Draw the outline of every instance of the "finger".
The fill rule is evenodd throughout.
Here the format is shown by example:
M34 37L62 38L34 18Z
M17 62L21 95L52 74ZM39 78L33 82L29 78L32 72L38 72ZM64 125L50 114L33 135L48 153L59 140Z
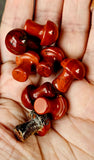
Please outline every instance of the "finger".
M35 14L35 21L36 21L41 24L44 24L48 21L46 20L51 20L58 25L59 25L61 17L62 10L63 4L63 0L57 0L59 1L55 0L53 1L51 0L38 0L36 1Z
M62 16L62 20L61 29L59 45L64 51L66 55L66 56L74 58L81 58L83 55L86 47L89 30L90 16L89 5L90 7L90 0L78 0L80 1L71 0L73 1L67 0L64 1L64 6Z
M94 33L94 10L93 8L92 15L92 24L89 37L88 43L87 47L86 52L83 58L83 61L87 68L86 77L91 84L94 84L94 35L93 37Z
M26 19L31 18L32 18L33 14L34 0L22 0L24 1L18 0L7 0L6 3L4 11L2 20L1 25L1 45L2 57L2 61L4 62L10 60L15 60L15 55L14 55L7 51L6 47L5 46L5 37L7 33L11 30L15 28L23 28L23 27L25 23Z
M16 67L16 66L17 65L12 62L8 62L4 64L3 63L1 70L2 68L1 80L1 84L0 82L1 88L0 86L1 96L3 97L10 98L8 99L13 99L13 100L18 102L21 103L21 96L22 92L27 85L32 84L36 85L38 82L40 78L40 76L38 74L32 75L27 78L29 79L24 82L19 82L13 79L12 74L13 69Z

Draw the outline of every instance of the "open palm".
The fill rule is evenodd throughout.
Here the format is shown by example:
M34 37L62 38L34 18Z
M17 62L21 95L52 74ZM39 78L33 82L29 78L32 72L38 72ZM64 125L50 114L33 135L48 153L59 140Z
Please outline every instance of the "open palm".
M1 85L0 114L0 160L18 160L16 159L24 160L43 160L41 159L50 160L94 160L94 100L94 72L93 68L94 62L94 38L93 34L94 30L94 10L92 13L92 25L91 27L90 6L91 0L81 0L77 1L73 0L55 0L38 0L36 4L34 16L35 21L41 24L45 24L48 19L52 20L57 24L60 29L60 36L58 42L58 46L63 49L67 57L77 58L82 60L86 67L86 79L79 81L74 81L66 94L69 101L69 109L67 114L61 119L57 121L53 121L52 125L52 129L43 137L31 136L23 143L16 140L13 133L13 128L18 124L25 121L27 118L27 111L24 110L21 105L21 99L20 99L22 91L28 84L33 83L37 84L40 79L39 75L32 76L25 82L18 82L13 79L11 73L15 65L15 56L8 51L5 46L5 36L11 29L16 28L23 28L26 19L33 17L33 12L34 0L7 0L2 20L0 32L1 35L0 38L2 60L3 64L1 66ZM42 78L41 83L45 81L51 81L54 77L54 75L49 78Z

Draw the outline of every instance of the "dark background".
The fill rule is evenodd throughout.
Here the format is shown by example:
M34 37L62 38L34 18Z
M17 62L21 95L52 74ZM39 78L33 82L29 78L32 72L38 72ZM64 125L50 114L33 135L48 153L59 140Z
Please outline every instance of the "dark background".
M4 9L5 1L7 0L0 0L0 21L1 23L2 14Z

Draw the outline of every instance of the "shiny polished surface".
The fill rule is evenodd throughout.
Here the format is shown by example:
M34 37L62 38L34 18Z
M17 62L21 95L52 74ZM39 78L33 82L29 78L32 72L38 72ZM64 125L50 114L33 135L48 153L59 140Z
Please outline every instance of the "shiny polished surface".
M5 42L7 49L14 54L18 55L21 54L25 53L28 49L37 50L38 50L40 46L39 45L39 40L38 42L37 38L29 36L25 30L21 29L14 29L12 30L6 35Z
M18 81L23 82L27 80L27 79L30 74L34 74L36 71L36 66L38 65L40 57L39 56L36 52L32 51L30 51L21 55L18 55L16 58L16 64L19 66L15 68L12 73L14 79Z
M6 36L5 42L7 49L11 52L15 54L21 54L25 52L26 51L27 43L27 35L26 31L25 31L22 29L13 29L15 30L11 30Z
M43 77L49 77L52 73L57 72L60 68L60 63L65 57L65 56L63 52L60 48L52 46L51 47L47 47L41 50L41 53L40 53L43 59L43 61L38 64L37 68L37 72Z
M37 99L39 97L51 97L49 98L55 97L56 93L55 90L50 82L46 82L44 83L40 86L34 90L33 89L33 93L31 89L30 93L30 97L34 99Z
M57 47L51 46L52 47L47 47L41 50L41 53L40 53L45 61L49 61L53 63L54 61L58 61L61 62L65 57L64 53L61 49Z
M33 104L34 100L30 98L30 93L31 89L33 91L35 88L36 87L32 85L28 85L23 91L21 97L22 104L27 108L32 110L33 108Z
M38 65L40 58L38 54L36 52L32 51L29 51L21 55L16 56L16 64L19 65L23 63L29 63L27 64L31 63L29 64L35 63L33 64Z
M52 74L53 70L53 64L49 62L41 61L37 66L37 73L41 75L43 77L48 77Z
M46 97L50 98L48 97L52 98L56 96L56 94L55 90L52 85L51 83L47 82L46 82L37 88L35 86L31 85L29 85L23 90L21 98L23 105L27 108L32 109L32 106L34 102L34 100L38 98L39 97Z
M84 78L85 74L85 68L83 64L79 61L75 59L67 58L65 59L61 62L61 66L64 68L62 73L55 79L54 79L52 83L56 89L63 93L66 92L67 92L68 89L74 79L76 79L80 80Z
M31 71L31 69L29 65L27 64L22 64L20 65L14 69L13 68L12 74L13 78L18 81L21 82L22 82L26 81Z
M57 95L59 96L56 98L50 99L42 97L36 99L34 103L34 110L38 113L36 114L42 115L48 113L50 113L52 115L52 119L55 120L62 118L65 114L67 110L67 102L65 98L61 95Z
M33 21L29 19L26 21L26 22L24 27L25 31L31 35L35 36L41 39L40 45L41 44L43 46L47 46L52 44L52 43L56 42L56 41L58 37L58 29L56 25L52 22L51 21L47 21L46 25L42 25L38 24Z

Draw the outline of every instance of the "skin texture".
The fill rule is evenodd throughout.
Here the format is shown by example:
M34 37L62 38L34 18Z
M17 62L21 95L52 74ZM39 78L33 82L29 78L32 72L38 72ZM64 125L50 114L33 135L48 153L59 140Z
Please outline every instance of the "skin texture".
M33 0L23 0L23 4L21 0L7 0L1 24L0 33L0 44L2 60L1 71L1 80L0 87L1 91L0 108L0 160L18 160L16 159L24 160L49 160L59 160L57 159L64 160L94 160L94 138L92 138L94 135L94 52L94 12L93 10L90 17L90 0L81 0L77 1L73 0L65 0L64 2L61 0L57 1L47 0L38 0L36 4L34 16L35 21L41 24L45 24L48 19L54 21L60 28L61 33L58 40L58 44L64 51L66 56L73 58L81 58L86 67L87 72L85 80L79 81L74 81L66 94L67 99L69 99L69 109L67 114L61 119L57 121L53 121L52 125L52 129L43 137L32 136L27 139L25 143L21 143L16 140L12 132L14 127L18 124L24 122L27 118L27 111L24 110L21 105L21 93L24 88L29 84L35 82L36 84L39 80L39 77L31 77L25 82L21 83L16 81L12 78L11 73L15 65L15 56L8 51L5 46L5 36L10 30L18 27L22 28L26 20L33 17ZM50 81L51 82L56 75L52 75L51 77L47 78L42 78L40 82Z

